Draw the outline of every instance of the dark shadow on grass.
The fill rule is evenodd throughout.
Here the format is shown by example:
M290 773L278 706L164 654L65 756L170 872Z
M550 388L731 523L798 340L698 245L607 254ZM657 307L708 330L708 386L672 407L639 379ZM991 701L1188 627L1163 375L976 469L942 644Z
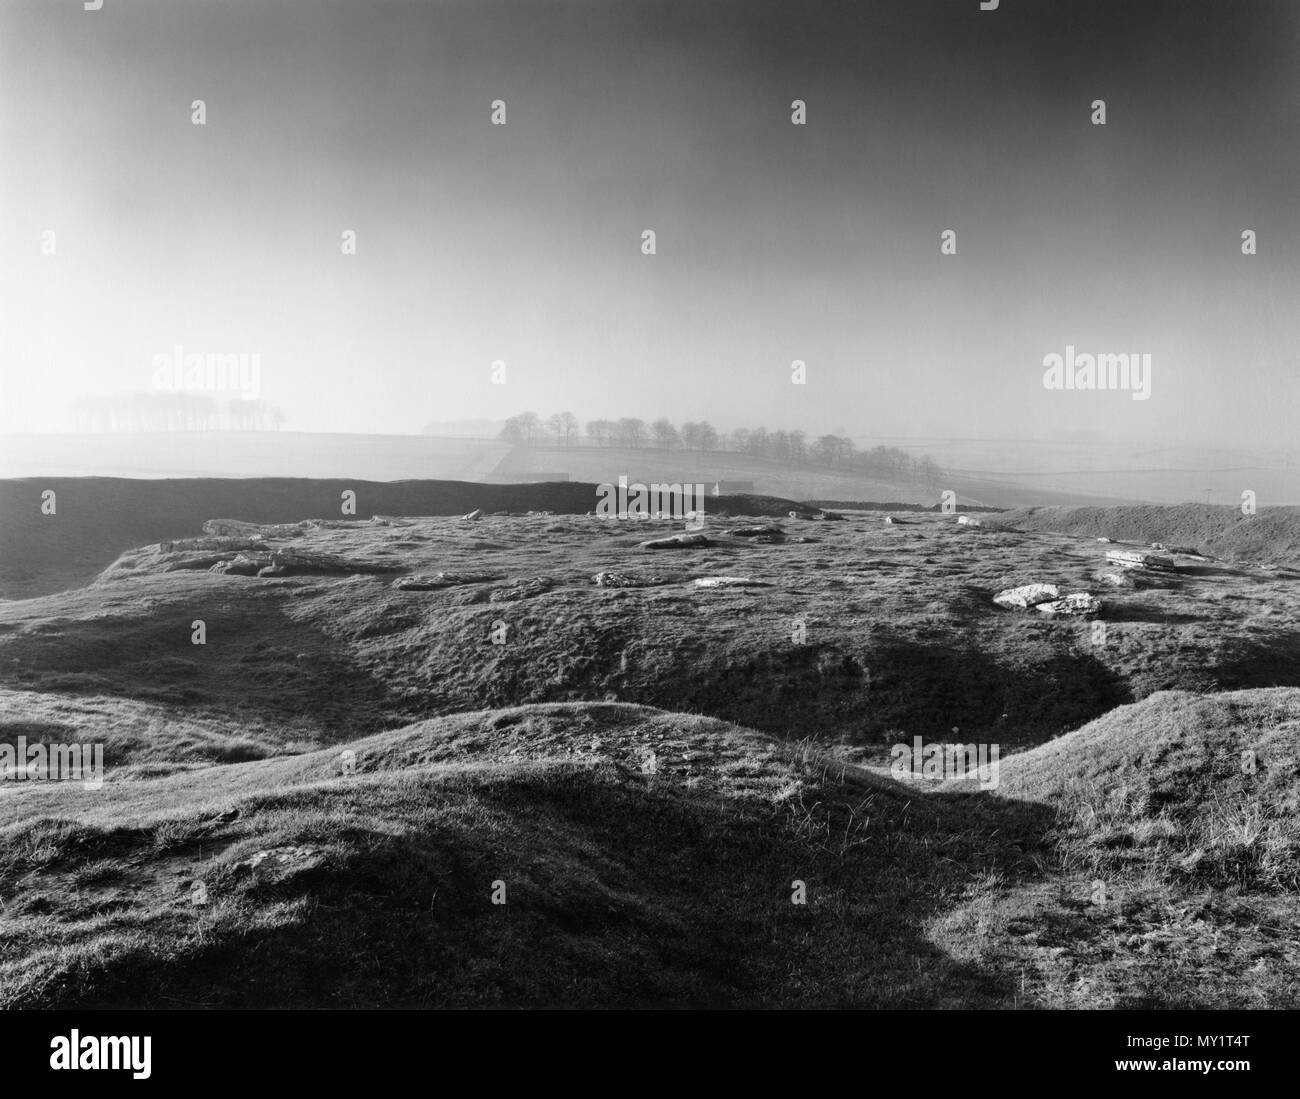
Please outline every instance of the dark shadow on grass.
M1214 670L1216 683L1221 690L1282 686L1300 686L1300 631L1291 629L1257 640L1239 640L1235 642L1232 656L1217 665Z
M979 874L994 870L1012 883L1036 876L1025 855L1041 845L1052 815L1046 807L982 794L924 797L891 783L880 790L851 779L848 785L808 789L807 804L820 803L827 822L801 823L805 806L720 800L636 774L556 768L465 779L428 791L449 809L431 825L405 830L359 828L345 836L348 854L309 872L244 884L242 899L258 906L311 899L299 922L272 930L212 929L173 961L139 950L73 972L35 1006L118 1008L189 1004L228 1007L873 1007L1008 1006L1017 978L958 961L925 939L923 930ZM395 820L397 791L369 789L376 818ZM808 904L791 904L793 881L805 882ZM493 882L506 883L506 905L491 904ZM852 818L847 811L874 791L868 812ZM214 896L235 887L218 881ZM332 798L358 796L342 787ZM845 848L840 832L859 841Z
M795 645L739 656L736 660L709 665L703 673L675 681L676 697L636 699L670 709L698 708L700 712L781 735L801 737L829 728L849 728L852 743L882 742L900 736L949 737L955 726L963 740L984 740L1021 745L1040 742L1134 700L1128 684L1092 654L1035 644L1000 653L968 645L896 639L851 652L824 645Z
M111 614L86 614L52 636L32 630L4 639L4 685L20 689L71 695L108 695L226 715L236 722L243 714L263 718L310 716L326 733L349 739L393 724L386 715L391 699L387 684L348 661L346 649L312 623L290 616L287 597L270 589L239 588L242 579L207 577L160 581L150 594L162 597L145 613L137 608ZM203 620L207 644L192 644L194 621ZM81 592L53 598L80 601Z
M1239 582L1263 586L1270 586L1283 582L1300 580L1300 573L1283 570L1273 571L1263 571L1246 566L1240 568L1200 566L1179 567L1178 574L1196 578L1203 578L1212 582L1221 577L1226 577Z
M1172 612L1146 604L1129 602L1119 603L1112 601L1104 607L1101 618L1110 623L1149 623L1175 625L1205 623L1213 620L1212 616Z

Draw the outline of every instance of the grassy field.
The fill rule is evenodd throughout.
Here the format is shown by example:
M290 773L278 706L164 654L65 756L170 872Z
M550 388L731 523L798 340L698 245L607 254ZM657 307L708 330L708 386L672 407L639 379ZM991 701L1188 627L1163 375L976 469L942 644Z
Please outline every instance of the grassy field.
M354 520L365 523L371 515L389 513L453 517L478 508L493 512L524 513L531 510L584 515L597 506L597 485L572 482L545 484L477 484L464 481L368 481L355 478L341 479L274 477L250 479L190 478L144 480L122 477L43 477L0 481L0 599L29 597L86 585L124 551L159 539L192 537L202 533L202 524L210 518L229 517L268 523L343 516L344 494L352 493ZM796 502L763 497L709 496L707 510L749 515L786 515ZM45 493L53 493L54 512L48 515L44 507Z
M706 546L641 548L681 524L553 514L318 523L271 529L253 548L158 541L197 532L155 511L154 531L84 586L0 604L0 742L103 743L108 775L98 791L73 781L0 783L0 1006L708 1005L1053 1007L1296 1006L1300 663L1292 517L1268 512L1230 560L1177 556L1172 570L1135 570L1123 588L1102 581L1106 551L1203 528L1211 540L1235 525L1183 511L1137 515L1013 513L973 526L948 515L852 513L845 522L766 518L780 532L754 538L754 518L709 518ZM1000 746L1000 781L993 787L891 773L892 747L916 738ZM1034 581L1101 596L1101 614L1077 620L994 606L997 590ZM238 555L299 563L278 576L209 572ZM297 520L266 499L228 515L262 522ZM694 581L722 575L750 582L702 588ZM596 584L608 572L635 586Z

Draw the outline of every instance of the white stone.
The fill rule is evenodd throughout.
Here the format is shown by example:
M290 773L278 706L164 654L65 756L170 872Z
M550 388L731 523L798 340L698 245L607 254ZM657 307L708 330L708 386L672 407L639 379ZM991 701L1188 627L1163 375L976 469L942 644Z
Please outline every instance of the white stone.
M1060 594L1057 586L1052 584L1035 583L1001 591L992 598L995 604L1012 609L1023 609L1058 599Z
M1084 616L1098 613L1102 608L1101 600L1087 592L1071 593L1060 600L1038 604L1037 608L1040 612L1054 616Z
M1135 583L1131 575L1124 569L1108 570L1100 573L1097 578L1106 583L1118 587L1134 587Z
M1111 550L1106 553L1107 559L1125 568L1173 568L1173 562L1171 557L1128 550Z

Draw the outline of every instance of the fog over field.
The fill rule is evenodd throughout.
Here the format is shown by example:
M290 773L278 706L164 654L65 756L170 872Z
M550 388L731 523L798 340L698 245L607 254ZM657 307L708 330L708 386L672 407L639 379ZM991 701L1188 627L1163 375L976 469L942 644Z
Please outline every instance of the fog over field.
M915 1049L928 1012L962 1008L960 1042L1021 1070L1107 1083L1122 1071L1251 1071L1290 1051L1269 1029L1300 1002L1300 71L1300 8L1291 0L707 0L0 0L0 1007L36 1036L5 1046L20 1071L110 1070L192 1086L194 1072L310 1088L314 1061L413 1071L458 1038L441 1020L459 1009L560 1009L681 1009L873 1009L865 1024L885 1049ZM674 1036L641 1031L609 1041L585 1029L578 1066L599 1071L589 1048L675 1050ZM1141 1035L1181 1030L1216 1041L1154 1054ZM541 1062L500 1030L475 1046Z
M522 410L713 421L721 430L756 424L863 437L1050 438L1091 429L1127 445L1192 445L1293 451L1300 380L1296 319L1297 15L1289 3L1006 3L987 13L975 3L582 3L118 2L92 14L79 5L10 0L0 41L0 181L9 215L0 226L0 298L6 310L0 431L68 430L75 397L151 390L158 355L260 355L257 391L296 431L412 434L430 420L501 420ZM1150 355L1149 393L1044 389L1045 356L1077 353ZM791 386L793 361L807 363L806 385ZM956 254L940 254L942 231L956 232ZM1256 254L1242 255L1242 231L1257 234ZM655 232L655 255L642 254L643 231ZM505 104L505 125L492 125L493 102Z

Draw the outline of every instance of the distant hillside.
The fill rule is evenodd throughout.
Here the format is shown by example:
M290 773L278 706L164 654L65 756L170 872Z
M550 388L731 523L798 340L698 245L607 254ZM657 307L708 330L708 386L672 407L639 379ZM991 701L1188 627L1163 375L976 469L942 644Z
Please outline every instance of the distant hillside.
M905 440L884 440L909 451L929 453L947 473L955 490L1007 506L1065 504L1231 502L1247 487L1256 492L1260 500L1275 504L1300 504L1300 452L1257 452L1193 446L1140 446L1104 439L947 439L940 437L919 437Z
M620 475L646 483L654 481L703 483L710 488L720 480L753 482L755 492L790 498L833 497L860 499L898 499L930 502L938 493L919 485L907 487L815 468L796 468L776 460L732 452L610 447L521 446L513 448L493 470L493 475L567 470L574 480L615 483Z
M1109 501L1090 495L1025 491L1013 486L948 477L939 485L886 480L811 465L793 466L777 460L727 451L696 451L602 447L521 446L512 448L493 469L487 479L530 472L547 473L566 470L574 480L613 482L624 473L633 481L687 481L711 486L718 481L752 481L755 492L793 499L836 499L862 501L893 501L928 507L937 503L944 488L951 488L964 505L1016 506L1031 503L1104 503Z
M513 446L493 438L423 435L362 435L273 431L177 431L149 433L0 434L0 477L99 476L156 478L189 477L356 477L372 481L439 479L466 481L518 481L529 475L599 483L625 473L632 479L712 483L720 479L754 483L756 492L794 499L831 499L896 501L930 507L944 489L954 490L961 504L1012 507L1036 505L1102 505L1147 500L1192 500L1201 498L1208 483L1200 475L1165 471L1147 475L1078 472L1046 475L1041 469L1016 465L1011 473L979 473L948 463L940 485L883 479L812 465L787 465L778 460L733 452L550 446ZM1287 471L1244 472L1221 473L1216 499L1232 498L1247 483L1269 501L1300 500L1300 493ZM942 445L925 448L942 454Z
M499 419L464 419L460 420L429 421L421 429L421 434L451 438L463 438L496 439L501 431L504 421Z
M0 477L93 476L158 478L203 477L352 477L375 481L427 478L478 481L511 450L507 444L485 439L435 437L427 435L365 435L271 431L177 431L173 432L39 435L0 435Z
M1127 456L1108 452L1082 454L1077 447L1054 448L1045 443L990 444L982 454L973 445L927 440L923 449L944 459L940 485L874 478L814 465L791 466L774 459L732 452L552 446L513 446L492 438L446 435L361 435L275 431L176 431L172 432L37 435L0 435L0 477L68 476L169 477L356 477L373 481L424 479L516 482L530 475L600 483L626 473L632 480L752 481L756 492L789 498L891 501L930 507L945 488L955 492L961 505L1007 507L1046 505L1098 506L1144 502L1231 501L1247 486L1269 503L1300 503L1300 469L1259 465L1207 470L1164 465L1185 455L1134 455L1135 468L1112 468ZM472 426L450 424L449 432Z

